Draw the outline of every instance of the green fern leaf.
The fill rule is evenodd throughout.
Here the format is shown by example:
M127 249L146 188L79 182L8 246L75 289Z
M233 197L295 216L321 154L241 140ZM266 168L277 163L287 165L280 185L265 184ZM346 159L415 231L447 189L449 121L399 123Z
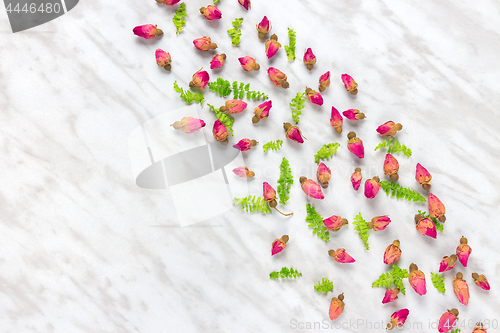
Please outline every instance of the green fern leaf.
M317 213L314 207L309 204L306 204L307 217L306 217L305 221L309 223L308 226L313 229L313 234L314 234L321 239L326 243L328 242L330 238L329 236L329 232L323 222L323 219L321 215Z
M333 291L333 282L329 281L330 280L326 277L325 277L315 285L314 284L314 288L317 292L326 294L329 292Z
M268 205L262 197L248 196L247 197L241 198L234 198L233 201L235 205L240 205L242 210L244 210L247 212L252 213L256 212L267 213L271 213L270 209Z
M266 152L269 150L277 151L281 149L283 142L284 141L277 139L279 140L273 141L271 141L263 145L263 151Z
M183 31L186 22L183 18L187 16L186 8L186 4L184 2L180 4L180 5L175 12L173 19L174 24L176 28L176 33L177 35Z
M269 274L269 275L271 279L286 278L296 278L302 276L302 273L301 273L296 270L292 268L288 269L287 267L284 267L280 270L282 271L275 271Z
M405 145L401 145L399 141L398 140L394 140L394 138L392 138L388 140L385 140L378 145L375 149L375 151L382 148L388 148L388 153L391 154L397 153L401 153L408 157L411 157L412 153L411 149L407 148Z
M341 144L335 143L324 144L323 147L316 153L318 154L314 155L315 159L315 163L319 163L320 159L327 160L325 159L329 159L334 156L333 155L337 153L337 150L340 145Z
M289 104L292 109L292 116L293 120L298 124L300 120L301 110L305 107L306 95L305 93L297 93L296 95Z
M264 99L262 100L268 99L268 95L261 92L249 90L250 84L239 83L235 80L232 84L228 81L224 79L219 77L214 81L208 83L209 90L213 91L222 97L226 97L233 93L233 99L242 99L245 97L250 100L251 99L255 100Z
M409 274L406 269L401 269L397 264L393 264L391 271L381 274L377 280L372 283L372 287L379 287L390 288L393 283L400 290L403 295L405 295L406 290L403 283L403 279L408 278Z
M439 292L444 293L445 293L446 290L444 282L445 279L442 274L435 273L431 272L431 280L433 284L433 285Z
M418 202L426 202L426 199L420 194L408 188L403 187L397 183L393 182L385 181L380 181L379 183L381 188L385 191L387 195L389 195L398 199L404 199L409 201Z
M176 81L174 81L174 90L178 93L179 93L181 98L188 104L190 104L194 102L202 104L204 99L204 95L200 94L194 93L188 90L185 90L178 85Z
M280 204L285 205L289 199L290 189L293 184L293 180L292 171L290 168L288 160L284 156L280 165L280 177L278 181L278 185L277 189L279 201Z
M296 39L296 35L295 31L289 28L288 29L289 45L285 45L284 47L287 55L287 59L290 61L294 61L295 59L295 53Z
M232 37L231 42L233 46L239 46L240 44L241 31L240 26L243 22L243 18L236 18L232 23L233 28L226 31Z
M357 231L359 236L363 242L366 249L367 250L369 250L369 246L368 241L369 236L368 232L369 230L367 222L362 217L361 213L358 213L354 219L354 220L353 224L357 226L353 229Z

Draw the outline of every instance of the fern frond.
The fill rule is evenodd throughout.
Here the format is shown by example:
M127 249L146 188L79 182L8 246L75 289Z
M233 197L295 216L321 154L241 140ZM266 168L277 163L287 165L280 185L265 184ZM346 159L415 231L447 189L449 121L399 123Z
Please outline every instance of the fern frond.
M362 217L361 213L358 213L354 219L354 220L353 224L357 226L353 229L358 232L359 236L363 242L366 249L369 250L369 246L368 241L369 236L368 232L369 230L367 222Z
M433 284L433 285L439 292L444 293L445 293L446 290L444 282L445 279L442 274L435 273L431 272L431 280Z
M301 273L296 270L292 268L288 269L287 267L284 267L280 270L282 271L275 271L269 274L269 275L271 279L286 278L296 278L302 276L302 273Z
M266 152L269 150L277 151L281 149L283 142L284 141L277 139L279 140L273 141L271 141L263 145L263 151Z
M430 216L427 212L419 210L418 211L419 215L420 215L425 218L430 218L435 225L437 231L443 232L444 231L444 227L442 223L441 223L435 218Z
M307 217L306 217L305 221L309 223L308 226L313 229L313 234L315 234L326 243L328 242L330 238L329 235L329 231L327 230L325 225L324 225L322 216L316 212L315 208L309 204L306 204Z
M230 95L232 90L230 82L219 77L214 81L208 83L208 86L211 91L216 92L219 96L224 97L226 97Z
M220 109L218 109L212 105L207 103L207 104L211 110L215 113L217 119L221 121L225 126L231 135L235 135L233 133L233 124L235 120L231 117L225 113L221 112Z
M392 275L391 277L390 273L383 273L377 280L372 283L372 287L379 287L390 288L392 284Z
M185 90L178 85L176 81L174 81L174 89L186 103L190 104L194 102L202 104L204 99L204 95L202 94L193 93L189 90Z
M242 99L245 97L249 100L255 100L264 99L262 100L268 99L268 95L258 91L250 91L250 84L240 83L235 80L232 84L227 80L223 79L219 77L216 81L210 82L208 84L209 89L217 94L222 97L226 97L233 93L234 95L233 99Z
M315 163L319 163L320 159L327 160L325 159L329 159L334 156L333 155L337 153L337 149L341 145L337 143L328 143L330 144L326 144L314 155L315 159Z
M451 330L450 333L460 333L461 331L461 330L457 328L458 329Z
M300 93L299 91L289 104L292 109L292 116L293 120L297 123L299 123L301 112L301 110L305 107L306 95L305 93Z
M278 185L277 189L279 201L280 204L286 205L287 201L288 201L291 187L294 181L293 180L292 171L290 168L288 160L284 156L280 165L280 177L278 181Z
M240 205L242 210L244 210L251 213L257 212L266 213L271 213L270 209L268 205L262 197L250 196L246 196L248 197L240 198L234 198L233 201L235 205Z
M398 199L404 198L406 200L416 202L426 202L426 199L419 193L414 191L409 188L402 187L400 184L390 181L380 181L379 183L381 188L386 192L386 194L392 197L396 197Z
M294 61L295 59L295 53L296 39L296 35L295 31L289 28L288 29L289 45L285 45L284 47L287 55L287 59L290 61Z
M326 277L325 277L315 285L314 284L314 288L317 292L326 294L329 292L333 291L333 282L329 281L330 280Z
M392 264L392 268L389 272L381 274L377 280L372 283L372 287L379 287L390 288L393 283L400 290L403 295L405 295L406 290L403 283L403 279L408 278L409 274L406 269L402 269L396 264Z
M375 149L375 151L379 149L388 147L388 153L390 154L397 153L401 153L408 157L411 157L412 153L411 149L407 148L405 145L401 145L399 141L398 140L394 140L394 138L392 138L388 140L385 140L378 145Z
M238 46L240 45L241 29L239 28L243 21L243 18L236 18L232 23L233 28L226 31L232 37L231 42L233 46Z
M218 5L216 4L220 2L220 1L221 0L213 0L214 5Z
M187 16L186 7L186 3L182 2L175 12L173 19L174 24L176 28L176 35L177 35L183 31L186 22L183 18Z

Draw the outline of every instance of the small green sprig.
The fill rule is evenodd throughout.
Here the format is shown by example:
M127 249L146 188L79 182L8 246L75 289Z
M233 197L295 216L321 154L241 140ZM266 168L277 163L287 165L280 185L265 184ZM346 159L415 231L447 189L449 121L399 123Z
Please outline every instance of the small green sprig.
M393 283L401 292L404 296L406 294L406 290L403 283L403 279L408 278L410 273L405 269L401 269L397 264L393 264L391 271L382 274L377 280L372 283L372 287L379 287L390 288Z
M287 59L290 61L294 61L295 59L295 53L296 39L296 35L295 31L289 28L288 29L289 45L285 45L284 47L287 55Z
M221 0L213 0L214 5L217 5L220 1Z
M204 95L202 94L193 93L189 90L185 90L178 85L176 81L174 81L174 90L178 93L179 93L181 98L188 104L190 104L194 102L202 104L204 99Z
M458 329L451 330L450 333L460 333L461 331L461 330L457 328Z
M238 46L240 45L241 29L239 28L243 21L243 18L236 18L232 23L233 28L228 30L227 29L228 34L232 37L231 42L233 46Z
M305 93L300 93L299 91L289 104L292 109L292 116L293 120L298 124L300 120L301 110L305 107L306 95Z
M418 211L419 215L420 215L424 218L430 218L435 225L437 230L441 232L445 231L444 230L444 226L435 218L430 216L427 212L419 210Z
M268 95L258 91L250 91L250 83L246 84L235 81L232 84L228 81L219 77L215 82L208 82L209 89L217 94L222 97L226 97L233 93L234 95L233 99L242 99L245 97L249 100L255 100L264 99L262 100L268 99Z
M315 159L315 163L319 163L320 159L321 159L325 160L330 158L334 156L333 155L337 153L337 150L340 145L339 143L328 143L330 144L326 144L314 155Z
M418 202L426 202L426 199L419 193L414 191L409 188L406 188L397 183L390 181L380 181L379 184L386 194L392 197L396 197L398 200L402 198L409 201Z
M212 105L207 103L207 104L212 111L213 112L214 112L218 120L220 120L225 126L231 135L235 135L233 133L233 124L235 120L231 117L225 113L221 112L220 109L218 109Z
M322 240L326 243L328 242L330 238L329 236L329 232L323 222L323 217L319 214L316 211L314 207L309 204L306 204L307 217L306 217L305 221L309 223L308 226L313 229L313 234L315 234Z
M390 154L397 153L401 153L408 157L411 157L412 153L411 149L407 148L405 145L401 145L399 141L398 140L394 140L394 138L389 139L391 140L385 140L378 145L375 149L375 151L382 148L388 147L388 153Z
M280 165L280 177L278 181L278 185L277 190L279 199L279 203L286 206L287 200L288 202L291 187L293 184L293 178L292 171L289 165L289 162L284 156Z
M175 12L173 19L174 24L176 28L176 35L177 35L183 31L186 22L183 18L187 16L186 9L186 3L182 2Z
M269 150L277 151L281 149L283 142L284 141L277 139L279 140L273 141L271 141L263 145L263 151L266 152Z
M314 284L314 288L317 292L326 294L329 292L333 291L333 282L329 281L330 280L326 277L325 277L315 285Z
M274 271L271 273L269 275L271 279L286 278L296 278L302 276L302 273L301 273L296 270L292 268L283 267L281 270L282 271Z
M445 279L442 274L435 273L431 272L431 280L434 287L440 292L444 294L446 290L444 282Z
M363 218L360 212L355 216L353 224L357 226L353 229L358 232L359 236L363 242L366 249L367 250L369 250L369 246L368 241L369 235L368 233L369 229L368 224Z
M235 205L240 205L242 210L244 210L251 213L257 212L266 213L271 213L270 209L268 205L262 197L250 196L246 196L248 197L240 198L234 198L233 201Z

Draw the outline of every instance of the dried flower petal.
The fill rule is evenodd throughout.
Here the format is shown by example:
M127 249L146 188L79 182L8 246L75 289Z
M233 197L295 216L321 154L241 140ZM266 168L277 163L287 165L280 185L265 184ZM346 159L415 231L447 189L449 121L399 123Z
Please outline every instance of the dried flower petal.
M161 49L157 49L155 52L156 61L158 65L159 66L164 68L169 71L170 71L171 67L170 63L172 62L171 55L163 50Z
M317 177L318 181L321 185L323 188L327 188L329 184L328 183L331 178L331 171L324 163L320 163L317 170Z
M484 290L490 290L490 286L486 277L484 276L486 275L480 275L476 273L472 273L472 278L474 279L474 283L479 287Z
M135 35L147 39L151 39L157 37L155 36L163 35L163 31L162 30L157 28L157 25L149 24L145 24L147 25L142 25L134 27L133 31Z
M453 282L453 286L454 292L459 302L467 306L470 298L469 289L467 284L465 280L463 280L463 273L459 272L456 277L457 278L453 277L454 281Z
M324 199L324 196L320 186L314 181L305 177L301 177L300 179L301 187L305 194L312 198L319 199Z
M172 6L180 1L181 0L156 0L157 3L163 4L168 6Z
M354 190L356 191L359 189L361 182L362 179L361 170L358 166L355 170L355 171L351 176L351 182Z
M206 89L205 88L207 85L210 78L208 72L206 71L202 71L201 69L195 73L192 77L192 81L188 85L192 88Z
M358 84L355 81L350 75L346 74L342 74L341 77L347 91L351 93L352 95L356 95L358 93L357 86L358 88Z
M331 116L330 123L335 129L338 134L341 134L342 132L343 119L339 112L336 108L332 106Z
M307 69L312 70L314 65L315 64L317 60L310 47L305 52L303 59L303 60L307 67Z
M464 267L467 267L467 262L472 250L470 246L467 243L467 238L466 238L462 236L461 240L460 241L460 245L457 247L456 252L458 258L461 263Z
M284 235L279 239L275 239L272 244L272 249L271 254L274 255L284 250L288 241L289 240L289 236L288 235Z
M398 299L398 295L397 294L401 291L397 288L393 288L395 289L387 289L385 293L384 297L382 301L383 304L389 303L394 301Z
M343 263L354 263L355 261L355 259L348 254L345 250L344 248L340 248L335 251L333 250L329 250L328 252L331 257L333 257L336 262Z
M357 137L355 132L349 132L348 136L348 140L349 139L347 144L348 150L359 158L364 158L364 148L363 143L361 139Z
M385 229L391 222L390 218L387 215L383 216L378 216L371 219L371 222L367 223L369 228L374 230L375 231L380 231Z
M413 262L410 266L410 271L408 279L410 284L417 294L421 295L421 296L426 294L426 287L425 274L420 270L418 270L418 267Z
M397 132L401 130L403 126L399 123L397 124L392 121L387 121L387 122L381 125L377 128L377 132L382 136L394 136Z
M251 149L251 147L255 146L258 142L254 140L246 139L247 138L240 140L237 144L233 145L233 147L241 151L247 151Z
M228 100L224 103L226 104L220 108L220 111L225 112L229 114L236 114L241 112L245 110L247 106L247 103L243 101L235 99L231 99L233 100Z
M272 101L269 100L261 104L254 109L254 112L255 116L251 119L253 123L257 123L261 120L268 118L270 110L272 106Z
M247 10L249 10L251 6L251 4L250 0L238 0L239 4L240 4Z
M344 310L345 304L343 301L344 299L344 295L342 294L337 297L332 298L329 310L329 316L331 320L334 320L338 318Z
M281 45L278 41L277 42L278 38L276 34L273 34L267 42L266 40L265 47L266 54L268 58L269 59L275 55L281 46Z
M400 244L399 240L395 240L392 244L387 247L384 253L384 263L388 265L391 265L399 261L399 260L401 256L402 252L399 246Z
M270 202L276 199L276 192L274 188L269 184L267 182L263 182L263 195L264 199L266 202Z
M256 59L249 56L245 56L245 57L238 58L240 64L245 71L249 71L256 70L256 71L260 69L260 65L256 63Z
M185 133L189 134L199 130L205 126L206 125L204 121L203 120L191 117L184 117L180 120L182 121L177 121L172 124L171 126L175 129L180 129Z
M318 105L323 105L323 99L321 95L321 94L310 88L306 88L306 93L308 98L311 103Z
M456 262L457 258L458 257L454 254L449 257L447 256L443 257L443 258L440 264L439 273L444 272L452 269Z
M416 228L422 235L427 236L434 238L438 237L437 236L437 232L436 227L432 220L429 218L422 218L417 221Z
M365 114L360 112L358 109L348 109L342 113L345 117L352 121L357 121L361 119L365 119L366 118Z
M251 172L247 167L239 167L232 170L234 174L235 174L239 177L246 178L252 178L256 175L255 174L252 170Z
M257 25L256 26L258 33L260 39L264 39L266 34L272 29L270 22L267 17L265 15L261 22Z
M293 126L289 123L284 123L284 128L286 132L286 137L291 140L299 143L303 143L303 137L300 130L297 126Z
M440 333L444 333L449 331L451 330L457 325L459 312L458 310L454 308L455 309L449 310L440 317L438 324L438 330Z
M474 329L472 333L487 333L487 331L484 327L484 326L481 322L477 322L479 323L476 323L476 327Z
M374 178L366 180L365 183L364 192L365 196L369 199L373 199L378 194L380 186L380 182L379 184L380 179L378 177L374 177Z
M200 13L209 21L221 19L222 15L221 11L215 6L211 5L206 6L208 7L204 7L200 8Z
M348 224L348 220L339 216L335 215L323 220L323 224L329 229L335 232L340 231L341 227Z
M330 71L328 71L319 77L319 91L321 92L325 91L326 88L330 86L330 77L331 79Z
M431 193L429 193L428 202L428 206L429 214L430 216L435 218L442 222L446 222L446 218L444 215L446 211L445 208L444 204L440 201L438 197Z
M213 69L221 68L224 64L226 59L226 56L223 52L222 54L218 54L214 55L212 59L210 64L210 68Z
M409 309L402 309L400 310L395 312L391 315L390 324L389 322L386 329L391 330L397 327L402 327L404 324L407 318L409 313Z
M222 143L228 144L227 143L228 131L226 127L221 121L217 119L214 124L213 129L213 135L216 140Z
M273 85L287 89L289 87L289 83L287 81L287 77L284 73L277 69L271 66L268 70L268 75Z
M215 49L218 47L217 44L211 42L211 38L209 37L203 36L205 37L199 38L194 40L193 43L196 49L200 50L205 52L210 50L211 49Z
M429 191L431 187L431 184L430 184L432 177L431 175L426 168L425 168L419 163L417 163L416 168L416 174L415 178L418 183L421 184L424 190Z
M398 170L399 172L399 164L397 160L394 156L390 154L386 154L386 155L383 168L384 172L384 174L390 176L391 180L396 181L399 179Z

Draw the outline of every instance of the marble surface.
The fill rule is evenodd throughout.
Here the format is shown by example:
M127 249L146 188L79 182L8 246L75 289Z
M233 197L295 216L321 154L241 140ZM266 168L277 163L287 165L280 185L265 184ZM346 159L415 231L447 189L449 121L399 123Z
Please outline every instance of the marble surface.
M248 332L373 331L364 323L387 322L394 311L409 308L407 332L438 332L428 326L447 310L456 307L467 324L481 320L497 321L500 307L498 245L499 183L500 69L500 3L484 0L468 3L445 0L437 2L252 0L252 9L247 12L234 0L221 0L222 21L209 23L197 11L209 1L189 1L186 30L177 37L172 20L173 10L150 1L105 1L85 0L63 17L38 27L12 35L5 11L0 12L0 332ZM308 140L301 146L287 140L280 152L263 154L261 146L243 155L247 166L258 175L247 184L249 192L260 196L263 180L276 187L281 157L288 157L296 180L289 203L281 210L294 212L293 216L246 214L236 208L204 222L181 228L168 190L143 189L136 185L128 148L129 133L147 121L186 105L171 88L175 79L185 88L196 70L209 68L210 54L193 49L192 39L209 35L229 57L222 70L209 70L212 79L219 77L252 83L252 88L268 93L273 103L270 118L253 127L251 121L254 101L244 113L237 116L231 143L248 136L261 142L284 138L282 122L292 120L288 101L306 86L316 87L319 76L330 69L333 82L324 95L325 103L321 108L307 103L299 125ZM381 141L374 129L389 119L405 125L397 138L414 151L411 160L399 155L401 184L419 189L413 175L416 162L422 163L433 174L432 191L446 204L448 221L436 240L423 238L414 228L413 215L427 206L396 200L381 193L371 201L350 188L349 176L357 165L362 167L364 179L382 175L383 152L372 150ZM405 281L408 293L392 304L381 305L384 289L371 288L371 283L387 269L382 261L383 250L397 237L404 252L399 265L406 268L414 261L427 276L428 294L420 298ZM393 222L386 230L369 236L370 250L366 251L351 224L332 236L327 245L312 234L305 221L305 203L312 203L323 216L338 214L352 220L359 211L367 218L388 213ZM315 177L314 153L327 142L341 142L338 154L327 162L334 175L323 202L306 198L298 185L298 176ZM254 26L267 14L282 45L288 44L287 27L297 31L297 61L288 63L283 48L269 61ZM441 258L454 252L462 234L468 238L473 251L467 269L460 265L445 274L447 293L439 294L430 283L429 272L436 272ZM332 104L340 110L359 108L368 118L354 125L346 120L343 135L337 135L328 123ZM461 270L470 286L471 301L467 307L459 304L452 290L452 276ZM361 162L346 150L346 133L354 129L364 141L367 155ZM150 42L133 36L132 27L148 23L158 24L166 34ZM271 65L288 74L290 89L273 87L264 71ZM226 31L235 17L244 17L241 47L232 47ZM270 281L268 274L285 266L298 269L304 276L294 281ZM329 301L343 291L346 305L343 315L332 323L328 318ZM173 55L172 72L167 73L156 65L153 53L161 47ZM344 246L357 262L346 266L334 262L326 252ZM236 60L243 55L255 56L263 69L246 74ZM349 73L359 82L359 94L352 98L339 80L342 73ZM285 234L291 236L286 250L273 258L270 254L271 241ZM477 289L469 275L475 271L488 276L492 289L488 292ZM318 294L312 286L325 276L334 282L334 293ZM311 47L319 60L311 72L301 61L304 48ZM203 133L210 139L214 116L204 105L199 114L207 123ZM207 103L222 105L224 100L209 91L205 92Z

